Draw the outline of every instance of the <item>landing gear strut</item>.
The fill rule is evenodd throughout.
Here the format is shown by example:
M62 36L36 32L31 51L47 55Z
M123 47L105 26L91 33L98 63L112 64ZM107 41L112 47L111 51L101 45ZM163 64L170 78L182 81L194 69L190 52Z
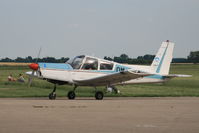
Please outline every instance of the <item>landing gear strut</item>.
M49 95L49 99L52 100L56 99L56 84L54 84L54 89L53 90Z
M118 90L119 89L112 85L108 86L107 85L107 90L108 92L112 92L112 91L116 94L120 93L120 91Z

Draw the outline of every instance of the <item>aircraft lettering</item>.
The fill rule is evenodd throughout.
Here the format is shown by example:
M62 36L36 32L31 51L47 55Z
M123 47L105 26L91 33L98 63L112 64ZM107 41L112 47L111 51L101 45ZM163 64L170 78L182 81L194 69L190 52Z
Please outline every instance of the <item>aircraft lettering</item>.
M116 72L120 72L125 70L125 68L121 67L116 67Z

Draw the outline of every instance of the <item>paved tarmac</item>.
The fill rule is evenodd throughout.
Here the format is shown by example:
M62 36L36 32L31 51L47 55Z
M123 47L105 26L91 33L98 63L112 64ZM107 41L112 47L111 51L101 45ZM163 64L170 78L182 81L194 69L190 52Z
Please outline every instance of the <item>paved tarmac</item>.
M68 100L65 98L54 100L49 100L46 98L0 98L0 133L71 133L199 133L199 98L189 97L181 97L179 98L106 98L103 100L99 101L92 98L83 98L75 100Z

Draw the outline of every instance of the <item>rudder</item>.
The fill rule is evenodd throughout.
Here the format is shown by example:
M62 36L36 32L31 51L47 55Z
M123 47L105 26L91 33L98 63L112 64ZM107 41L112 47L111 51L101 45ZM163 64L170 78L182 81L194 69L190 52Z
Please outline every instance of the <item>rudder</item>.
M167 75L169 74L170 64L172 60L173 54L174 43L167 41L165 43L164 41L161 45L161 46L158 51L151 65L151 67L153 71L153 72L163 75Z

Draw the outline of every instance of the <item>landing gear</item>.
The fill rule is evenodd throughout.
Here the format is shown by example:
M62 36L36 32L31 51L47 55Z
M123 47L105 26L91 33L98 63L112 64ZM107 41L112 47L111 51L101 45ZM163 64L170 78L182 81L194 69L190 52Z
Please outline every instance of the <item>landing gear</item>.
M117 94L121 92L118 90L119 89L114 86L112 84L111 86L107 86L107 92L115 92L113 93Z
M76 87L77 89L77 85L75 85L73 91L69 91L67 97L69 97L67 98L71 100L75 99L76 96L75 91Z
M56 84L54 84L54 89L53 90L49 95L49 99L52 100L56 99Z
M102 91L97 91L95 94L96 101L97 100L102 100L104 95Z
M49 99L51 100L55 100L56 98L56 93L55 92L51 92L49 95Z
M69 91L68 94L68 99L72 100L75 99L76 96L74 91Z

